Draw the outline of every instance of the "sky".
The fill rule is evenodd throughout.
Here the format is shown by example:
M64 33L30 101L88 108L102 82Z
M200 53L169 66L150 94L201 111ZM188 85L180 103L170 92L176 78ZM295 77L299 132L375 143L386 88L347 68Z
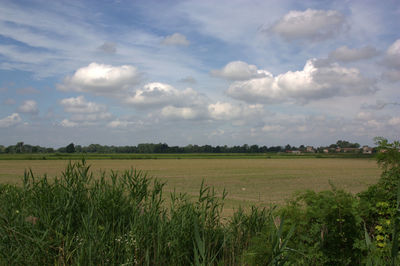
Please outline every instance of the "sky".
M20 141L34 145L61 147L69 144L136 145L140 143L164 143L182 146L190 144L231 145L255 144L270 146L290 144L321 146L344 140L372 146L374 136L382 136L391 140L400 140L400 2L396 0L375 1L369 0L309 0L301 1L281 0L173 1L93 0L43 1L1 0L0 6L0 145L13 145Z

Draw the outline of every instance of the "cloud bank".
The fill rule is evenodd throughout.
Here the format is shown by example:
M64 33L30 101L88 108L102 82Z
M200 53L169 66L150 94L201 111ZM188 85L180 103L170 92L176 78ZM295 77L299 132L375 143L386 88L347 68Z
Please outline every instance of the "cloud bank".
M98 94L117 94L126 91L139 83L141 76L136 67L129 65L116 66L94 63L92 63L87 66L79 69L71 76L67 76L62 84L58 84L58 89L64 91L86 92Z
M309 101L340 96L363 95L372 93L376 91L375 80L364 77L357 68L346 68L334 63L321 64L315 58L307 61L302 71L289 71L274 77L272 76L260 78L255 78L244 81L236 81L229 86L227 93L230 97L250 103L279 103L287 101L295 101L301 103L305 103Z
M267 31L277 34L284 39L289 41L294 40L307 39L317 41L326 40L335 36L345 29L346 23L345 16L339 12L334 10L320 10L308 9L304 11L291 11L284 16L268 29Z

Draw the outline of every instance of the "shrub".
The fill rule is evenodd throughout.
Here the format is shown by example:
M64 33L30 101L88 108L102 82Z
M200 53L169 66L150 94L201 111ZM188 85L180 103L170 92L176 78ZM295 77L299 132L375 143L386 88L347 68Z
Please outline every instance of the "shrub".
M356 247L357 240L363 236L360 218L357 211L357 201L355 197L348 193L334 188L330 191L324 191L317 193L313 191L308 191L300 194L291 201L286 207L281 210L283 216L287 218L288 226L295 226L294 237L289 243L305 256L296 256L295 260L300 264L317 265L350 265L359 264L362 256L361 250Z

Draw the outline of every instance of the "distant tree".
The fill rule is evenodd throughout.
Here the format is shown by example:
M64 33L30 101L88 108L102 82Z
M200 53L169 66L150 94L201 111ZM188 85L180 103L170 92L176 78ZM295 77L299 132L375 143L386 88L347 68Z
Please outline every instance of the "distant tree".
M82 148L81 145L75 145L75 152L80 152L78 153L82 152Z
M259 152L259 148L258 145L251 145L249 149L249 150L251 153L255 153Z
M361 145L357 143L353 143L346 141L342 140L338 140L336 144L338 147L343 148L359 148L360 146Z
M75 151L75 147L73 143L71 143L67 146L66 147L66 152L69 153L74 153Z
M22 153L23 152L24 142L18 142L16 145L16 152L18 153Z

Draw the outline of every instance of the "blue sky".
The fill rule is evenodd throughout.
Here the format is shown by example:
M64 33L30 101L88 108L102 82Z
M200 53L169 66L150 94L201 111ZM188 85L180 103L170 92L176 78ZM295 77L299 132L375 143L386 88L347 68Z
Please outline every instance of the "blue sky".
M0 137L2 146L21 142L56 147L64 146L72 142L83 145L94 143L113 145L134 145L147 142L165 142L171 145L203 144L222 145L258 144L265 145L326 145L341 139L372 145L375 135L399 140L400 124L400 38L399 31L400 3L396 1L133 1L5 1L0 2Z

